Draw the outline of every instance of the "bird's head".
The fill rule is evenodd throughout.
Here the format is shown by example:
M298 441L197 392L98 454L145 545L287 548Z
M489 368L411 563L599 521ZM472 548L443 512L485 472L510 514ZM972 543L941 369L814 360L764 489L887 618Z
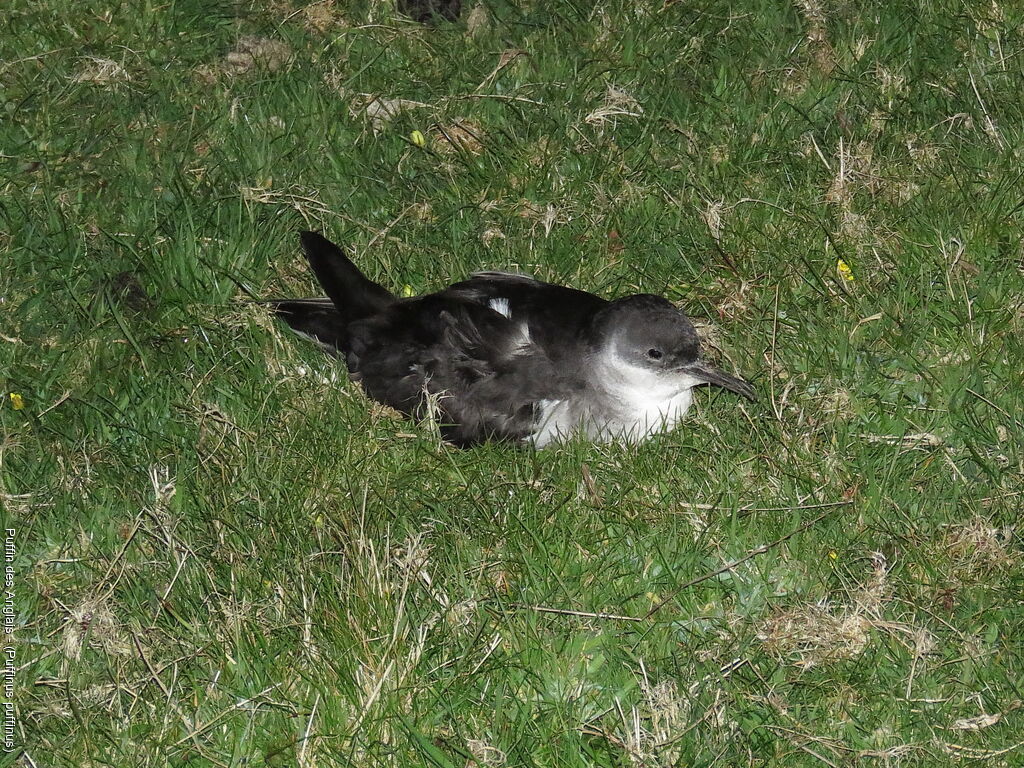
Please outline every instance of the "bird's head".
M613 301L598 314L593 327L594 345L599 354L612 364L649 375L653 381L666 382L677 380L681 389L702 384L715 384L751 400L755 399L754 390L747 382L721 371L700 358L699 339L695 328L688 318L666 299L654 295L640 294Z

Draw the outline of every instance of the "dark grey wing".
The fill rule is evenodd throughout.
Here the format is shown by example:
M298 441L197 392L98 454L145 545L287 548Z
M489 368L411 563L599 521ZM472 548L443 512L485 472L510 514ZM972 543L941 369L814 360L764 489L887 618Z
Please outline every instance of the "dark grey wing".
M381 314L349 325L347 362L354 377L358 378L369 396L416 418L428 413L428 397L435 405L444 438L462 447L487 440L522 440L531 435L536 427L542 401L562 399L571 391L572 384L558 373L549 358L531 340L524 325L517 324L483 304L438 294L397 303Z
M586 337L592 317L609 303L594 294L567 287L543 282L522 275L498 272L480 272L446 289L441 295L481 304L502 313L513 323L525 323L532 339L555 364L575 369L580 367L577 358L581 350L581 341Z

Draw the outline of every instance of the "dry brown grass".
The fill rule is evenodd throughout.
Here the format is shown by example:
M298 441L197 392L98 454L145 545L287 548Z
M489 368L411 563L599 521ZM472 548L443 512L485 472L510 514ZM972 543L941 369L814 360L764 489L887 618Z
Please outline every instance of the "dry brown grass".
M615 121L621 118L637 118L644 115L644 110L637 98L623 88L609 84L599 105L587 114L584 118L584 122L592 126L614 125Z
M380 133L394 119L405 112L416 109L433 108L428 104L417 101L399 98L394 98L373 94L359 94L352 97L349 101L349 112L354 117L362 116L367 120L374 134Z
M103 85L120 82L127 82L132 79L124 65L113 60L94 56L86 56L81 59L82 67L72 78L73 82Z
M472 120L458 119L448 123L439 123L432 128L433 148L441 154L451 154L457 152L467 152L474 155L480 155L484 150L484 133L480 126Z
M282 70L292 58L292 48L284 41L251 35L243 35L239 39L234 49L230 51L218 62L201 66L196 69L196 74L203 82L213 83L223 77L237 77L261 70L275 72Z
M676 680L668 679L653 683L645 675L638 680L642 696L640 703L627 711L619 711L622 722L622 743L633 766L675 766L682 752L681 736L687 731L691 714L688 699L680 690Z
M805 669L859 656L871 642L873 633L879 629L911 633L909 628L884 619L882 611L891 598L891 591L888 581L888 564L882 553L872 553L872 573L868 580L842 603L822 602L799 605L776 613L763 624L758 636L766 649L794 665Z
M964 524L949 526L937 542L937 552L942 552L952 565L947 574L960 583L976 583L990 578L991 574L1013 567L1019 561L1011 547L1015 532L1014 526L996 526L984 517L976 516Z
M128 635L107 600L98 598L89 598L68 609L67 620L62 634L61 649L66 661L79 661L86 645L100 649L107 654L119 656L128 656L131 651Z
M835 53L829 38L827 27L827 18L822 4L817 0L797 0L796 7L805 20L807 41L810 49L812 62L820 73L824 75L830 74L836 66Z

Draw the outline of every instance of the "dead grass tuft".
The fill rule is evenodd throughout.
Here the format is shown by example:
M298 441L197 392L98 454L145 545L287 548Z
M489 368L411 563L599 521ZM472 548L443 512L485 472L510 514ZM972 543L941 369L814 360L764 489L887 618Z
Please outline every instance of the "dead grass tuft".
M622 88L609 84L607 87L602 104L594 109L584 118L584 122L590 125L601 126L609 122L614 123L616 118L623 117L642 117L644 111L638 100L631 94Z
M94 336L86 339L68 350L65 360L64 374L62 378L62 386L70 392L75 393L84 388L90 387L92 382L96 380L96 374L94 369L100 356L101 341Z
M69 610L69 619L63 631L61 648L66 661L79 661L85 648L97 648L107 654L122 657L131 655L131 646L126 633L105 599L89 598Z
M715 278L711 295L718 297L713 304L720 320L735 321L749 316L757 302L757 295L756 286L749 281L723 277Z
M240 38L235 49L224 56L223 67L226 72L237 75L246 73L257 68L262 68L274 73L283 68L290 58L292 53L290 46L282 41L254 36L247 35Z
M978 716L967 718L962 718L955 721L949 726L949 730L974 731L978 731L992 726L998 723L1002 720L1002 713L998 713L990 714L984 713Z
M460 119L448 124L437 124L431 132L434 140L433 146L436 151L445 155L457 152L467 152L474 155L479 155L484 151L483 138L483 132L477 124L468 120Z
M875 74L882 92L887 98L887 106L891 109L896 99L907 92L907 85L906 78L897 71L888 68L878 63L875 70Z
M949 527L941 539L938 548L953 563L955 575L961 580L978 578L991 571L1004 569L1014 565L1015 561L1010 549L1014 534L1014 527L996 527L983 517L977 516L966 524Z
M309 30L322 34L332 29L348 26L336 9L334 0L320 0L302 8L301 13L305 27Z
M847 421L854 418L856 414L852 405L852 396L848 390L835 381L831 381L828 385L821 387L815 399L821 414Z
M782 97L788 99L798 99L805 93L809 85L809 79L805 68L787 67L782 70L782 80L777 89L777 93Z
M703 218L713 239L717 242L721 241L723 229L723 220L724 200L708 202L705 210L701 213Z
M486 741L479 739L468 739L466 745L472 757L468 762L466 766L481 766L481 768L498 768L507 764L507 756L504 751L487 743Z
M856 610L841 609L837 610L825 605L813 605L782 612L770 620L757 636L772 651L783 657L795 657L794 665L809 668L831 661L854 658L860 654L868 643L871 622L865 615Z
M430 202L423 202L415 203L410 206L409 213L410 218L414 221L425 224L431 224L437 221L438 217L435 213Z
M492 226L485 229L481 236L481 240L485 246L490 246L493 242L507 239L506 234L498 227Z
M476 4L467 16L466 21L467 32L473 37L484 35L491 25L491 18L486 6L482 2Z
M836 65L834 49L829 39L826 24L826 17L821 4L816 0L797 0L796 5L806 24L806 34L812 60L817 69L823 74L828 75L833 71Z
M392 98L371 94L359 94L352 98L349 107L349 112L354 118L363 117L369 121L371 129L375 135L379 133L395 118L407 110L431 107L430 105L420 102L398 98Z
M643 697L641 702L628 713L623 713L624 726L623 743L634 766L670 766L676 764L682 752L682 741L678 738L687 726L690 707L686 698L681 694L675 681L668 679L653 684L644 677L639 682Z
M71 78L75 82L105 85L110 83L130 81L132 78L123 65L109 59L91 56L86 56L81 59L84 63L83 68Z
M837 171L825 197L826 201L835 204L848 211L852 204L854 194L860 190L872 195L877 193L881 186L882 178L873 164L873 148L867 141L861 141L850 147L841 142L838 151Z
M856 254L860 257L892 240L894 233L884 227L875 219L870 219L854 210L855 195L862 193L874 198L883 192L906 199L916 194L916 188L908 187L901 191L891 189L874 162L872 145L864 140L850 146L841 138L837 146L833 180L825 194L825 200L838 208L837 236L854 248Z
M516 209L516 214L519 218L531 221L543 228L545 237L549 236L555 225L568 223L572 218L570 214L551 203L542 206L523 199Z
M257 70L276 72L284 68L292 56L292 51L289 45L283 41L249 35L245 35L240 38L234 50L227 53L218 63L199 66L195 72L202 81L209 83L214 82L222 76L235 77Z
M260 179L254 185L240 185L239 190L242 200L248 204L286 206L298 212L308 226L315 225L319 228L322 219L332 214L331 210L321 201L317 190L309 190L296 186L281 190L273 189L273 178Z
M882 553L872 554L872 576L852 597L848 603L841 605L822 603L800 606L778 613L767 621L757 635L767 649L781 657L790 659L796 667L810 668L839 660L857 658L868 645L873 630L880 627L893 628L897 626L882 619L882 609L889 597L888 572L887 563Z
M237 433L233 432L222 414L213 406L205 404L201 407L185 410L186 413L199 422L198 438L196 442L196 450L204 464L204 469L207 475L217 477L221 483L228 484L238 482L241 475L240 469L242 449Z

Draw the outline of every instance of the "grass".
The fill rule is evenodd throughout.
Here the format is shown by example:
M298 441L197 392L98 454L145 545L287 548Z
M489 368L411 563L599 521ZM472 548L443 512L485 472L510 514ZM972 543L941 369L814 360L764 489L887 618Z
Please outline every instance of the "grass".
M110 4L86 0L8 0L0 53L2 171L0 408L3 527L16 527L17 729L0 766L678 766L1015 765L1024 760L1022 559L1024 266L1022 10L1013 3L603 3L486 1L453 25L415 26L383 2ZM312 227L348 244L366 272L399 290L427 291L480 267L520 270L613 295L663 292L704 323L718 360L755 381L763 398L754 406L708 391L682 427L638 448L575 443L539 452L492 446L461 452L373 405L312 345L290 337L249 298L312 294L294 234Z

